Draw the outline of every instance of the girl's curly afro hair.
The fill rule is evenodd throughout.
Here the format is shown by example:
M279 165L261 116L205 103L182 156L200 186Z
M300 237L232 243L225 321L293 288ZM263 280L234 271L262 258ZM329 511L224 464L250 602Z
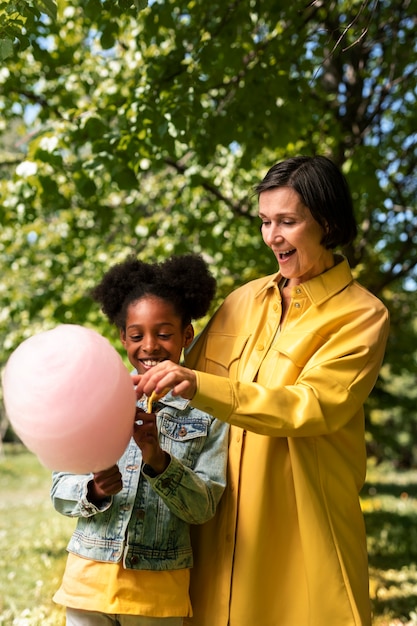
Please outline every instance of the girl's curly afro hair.
M152 295L171 303L180 317L184 327L194 319L198 319L204 316L208 311L216 290L216 282L203 258L195 253L178 256L174 256L161 263L146 263L139 260L134 257L130 257L123 262L115 265L108 270L100 282L91 292L93 299L100 303L103 311L110 321L119 328L125 329L127 309L130 304L146 296Z

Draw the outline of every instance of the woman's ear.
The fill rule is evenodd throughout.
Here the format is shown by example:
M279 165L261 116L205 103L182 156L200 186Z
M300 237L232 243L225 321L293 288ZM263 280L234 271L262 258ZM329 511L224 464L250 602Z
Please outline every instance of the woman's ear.
M184 335L184 343L183 347L185 348L189 346L191 343L194 337L194 329L191 323L185 328Z

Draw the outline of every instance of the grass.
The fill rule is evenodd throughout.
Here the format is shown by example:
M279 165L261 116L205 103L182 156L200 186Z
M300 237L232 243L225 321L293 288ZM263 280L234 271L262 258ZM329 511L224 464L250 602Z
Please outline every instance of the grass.
M379 467L369 467L367 482L362 492L362 507L364 512L368 538L368 548L370 567L370 587L374 613L374 626L391 626L403 624L410 626L417 626L417 471L394 472L390 465Z
M53 603L52 597L60 582L66 558L65 547L74 526L74 520L62 516L55 512L49 498L51 475L50 471L41 466L36 458L20 445L5 445L5 455L0 462L0 624L6 626L63 626L65 622L63 608Z
M0 626L65 626L64 609L52 602L52 597L60 582L66 558L65 548L75 522L55 512L49 498L50 472L39 464L36 458L21 446L8 444L5 448L5 455L0 462ZM368 480L361 495L361 499L368 533L368 546L370 565L370 585L374 614L373 626L417 626L417 471L395 472L388 465L377 468L369 465Z

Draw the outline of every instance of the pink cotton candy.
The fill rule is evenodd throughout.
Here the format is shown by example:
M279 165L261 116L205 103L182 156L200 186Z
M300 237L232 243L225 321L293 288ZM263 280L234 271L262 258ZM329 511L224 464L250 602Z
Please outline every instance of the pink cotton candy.
M36 454L41 463L50 469L75 473L86 473L99 471L110 467L116 463L124 451L132 434L135 415L136 397L131 377L120 356L107 340L95 331L81 326L68 324L37 334L21 343L8 359L2 381L6 413L15 431L27 448Z

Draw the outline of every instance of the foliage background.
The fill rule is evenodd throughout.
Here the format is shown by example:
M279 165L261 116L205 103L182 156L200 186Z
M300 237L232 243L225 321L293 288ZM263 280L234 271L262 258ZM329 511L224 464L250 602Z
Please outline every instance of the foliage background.
M417 347L416 300L417 178L416 38L417 12L411 0L337 0L287 3L282 0L201 0L137 2L126 0L59 0L4 0L0 2L0 256L2 272L0 287L0 364L4 365L10 353L28 336L61 323L79 323L96 328L113 340L115 336L87 294L109 266L133 252L146 261L191 251L203 253L218 281L218 301L240 283L276 269L274 260L260 241L253 187L275 161L296 154L322 153L334 159L345 172L352 190L361 234L352 246L344 250L357 278L388 305L393 324L383 371L367 407L369 453L376 459L392 458L399 466L415 466L417 461L415 384Z

